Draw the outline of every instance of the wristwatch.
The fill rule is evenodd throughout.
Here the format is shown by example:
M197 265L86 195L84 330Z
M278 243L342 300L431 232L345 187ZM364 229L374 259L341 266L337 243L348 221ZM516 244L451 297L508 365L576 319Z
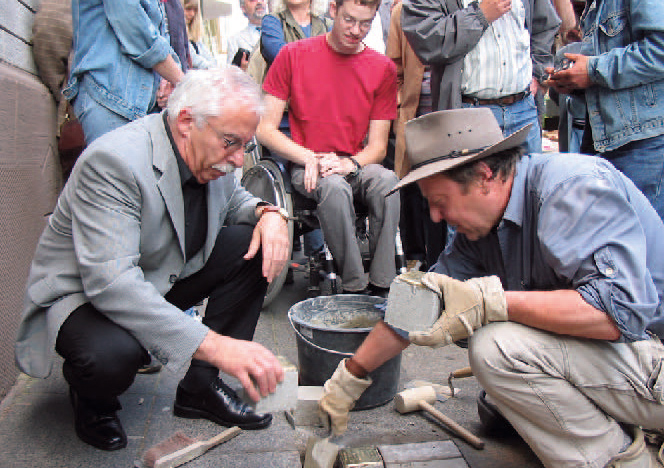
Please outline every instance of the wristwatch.
M260 218L264 213L269 212L273 212L277 213L286 221L295 219L289 215L288 211L284 208L278 206L272 205L259 205L258 208L258 218Z
M352 157L349 156L350 161L355 165L355 168L347 174L347 177L353 177L357 176L360 172L362 168L362 167L359 162Z

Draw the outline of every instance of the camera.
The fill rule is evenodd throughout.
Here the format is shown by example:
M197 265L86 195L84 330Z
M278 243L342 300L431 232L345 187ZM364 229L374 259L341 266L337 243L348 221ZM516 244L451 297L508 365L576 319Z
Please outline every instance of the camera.
M561 59L560 63L557 64L552 73L544 75L542 81L547 81L551 79L552 75L560 71L568 69L572 67L574 63L575 62L565 57Z

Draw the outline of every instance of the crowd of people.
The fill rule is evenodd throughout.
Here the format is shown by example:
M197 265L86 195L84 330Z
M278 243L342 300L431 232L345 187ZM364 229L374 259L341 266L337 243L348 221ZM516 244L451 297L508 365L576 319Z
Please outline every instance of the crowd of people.
M386 296L395 275L396 236L400 228L407 258L426 271L421 284L441 297L441 316L433 325L410 333L379 321L352 358L343 360L325 385L320 411L337 435L346 431L351 408L371 382L369 373L409 346L467 345L471 367L483 389L478 401L497 421L516 430L546 467L652 467L643 431L664 431L664 252L660 240L664 235L664 26L661 0L341 0L285 0L283 4L240 0L248 26L227 39L227 64L212 55L202 40L199 0L72 0L71 22L35 21L35 62L61 109L79 121L87 148L67 168L67 182L39 240L26 287L25 306L15 349L17 366L30 376L48 377L56 353L62 357L79 439L102 450L121 450L128 442L117 414L120 396L152 360L184 373L175 396L173 414L256 430L270 426L271 415L254 412L219 376L219 371L235 376L254 401L274 391L284 372L274 354L252 339L267 286L289 262L288 212L246 192L234 172L243 166L245 146L254 138L285 167L296 192L315 201L323 238L309 240L316 250L324 240L332 254L345 293ZM547 91L559 97L566 147L576 153L542 153L541 98ZM355 236L355 202L359 200L368 208L370 260L367 271ZM205 298L208 302L202 321L182 313ZM43 0L40 12L70 11L61 1Z

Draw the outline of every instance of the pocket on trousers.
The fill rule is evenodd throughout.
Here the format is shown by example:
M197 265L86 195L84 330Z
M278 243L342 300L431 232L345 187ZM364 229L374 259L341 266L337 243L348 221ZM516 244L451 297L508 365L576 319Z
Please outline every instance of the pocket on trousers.
M659 403L664 404L664 358L660 358L658 362L656 362L652 372L648 380L647 385L651 392L655 401Z

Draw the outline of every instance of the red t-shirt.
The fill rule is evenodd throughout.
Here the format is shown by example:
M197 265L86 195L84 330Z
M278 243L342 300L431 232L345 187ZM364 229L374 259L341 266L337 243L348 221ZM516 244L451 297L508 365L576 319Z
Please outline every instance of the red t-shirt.
M360 151L371 120L392 120L396 118L396 67L390 59L367 47L360 53L349 55L336 53L328 44L324 35L289 43L283 47L270 67L263 85L264 91L289 103L289 120L292 139L297 143L316 152L330 152L352 155Z

